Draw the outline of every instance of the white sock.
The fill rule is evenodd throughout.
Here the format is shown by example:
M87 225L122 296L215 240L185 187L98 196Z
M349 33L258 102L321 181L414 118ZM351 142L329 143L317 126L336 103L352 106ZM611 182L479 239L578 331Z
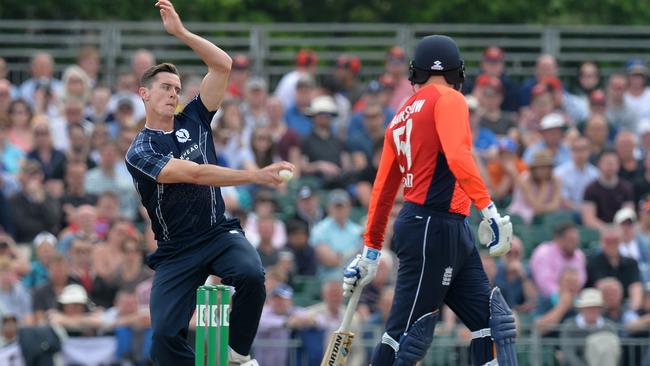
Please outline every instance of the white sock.
M229 361L239 363L243 363L251 360L250 354L245 356L238 353L233 349L229 347Z

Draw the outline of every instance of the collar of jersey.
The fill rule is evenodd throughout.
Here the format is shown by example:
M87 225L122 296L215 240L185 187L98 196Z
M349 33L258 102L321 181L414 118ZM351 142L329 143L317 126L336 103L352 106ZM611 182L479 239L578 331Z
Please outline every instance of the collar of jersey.
M144 128L148 131L157 134L163 134L161 135L172 134L174 131L174 129L168 132L160 129L153 129L149 127L145 126Z

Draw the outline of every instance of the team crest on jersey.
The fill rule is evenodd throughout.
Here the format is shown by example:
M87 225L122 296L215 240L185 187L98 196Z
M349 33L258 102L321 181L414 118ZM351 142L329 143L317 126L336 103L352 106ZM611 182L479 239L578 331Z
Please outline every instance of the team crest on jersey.
M180 129L176 131L176 135L178 142L183 143L188 142L186 141L191 141L189 134L189 132L185 129Z

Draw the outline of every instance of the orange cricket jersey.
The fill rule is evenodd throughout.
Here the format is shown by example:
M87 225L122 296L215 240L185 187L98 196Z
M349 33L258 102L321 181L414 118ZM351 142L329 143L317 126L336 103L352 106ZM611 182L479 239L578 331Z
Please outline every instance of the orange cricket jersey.
M383 242L387 222L397 192L403 184L405 201L428 207L433 211L448 212L468 215L472 200L480 210L485 207L492 201L471 154L472 143L468 108L463 95L451 88L438 85L429 85L420 89L405 102L390 123L386 131L381 160L371 195L365 241L366 246L380 249Z

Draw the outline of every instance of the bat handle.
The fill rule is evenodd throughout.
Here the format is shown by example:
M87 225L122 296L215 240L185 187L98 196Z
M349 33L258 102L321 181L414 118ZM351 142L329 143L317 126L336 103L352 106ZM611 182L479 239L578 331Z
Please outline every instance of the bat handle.
M361 287L357 287L351 296L348 303L340 326L337 332L345 332L349 331L351 322L357 307L363 288Z

